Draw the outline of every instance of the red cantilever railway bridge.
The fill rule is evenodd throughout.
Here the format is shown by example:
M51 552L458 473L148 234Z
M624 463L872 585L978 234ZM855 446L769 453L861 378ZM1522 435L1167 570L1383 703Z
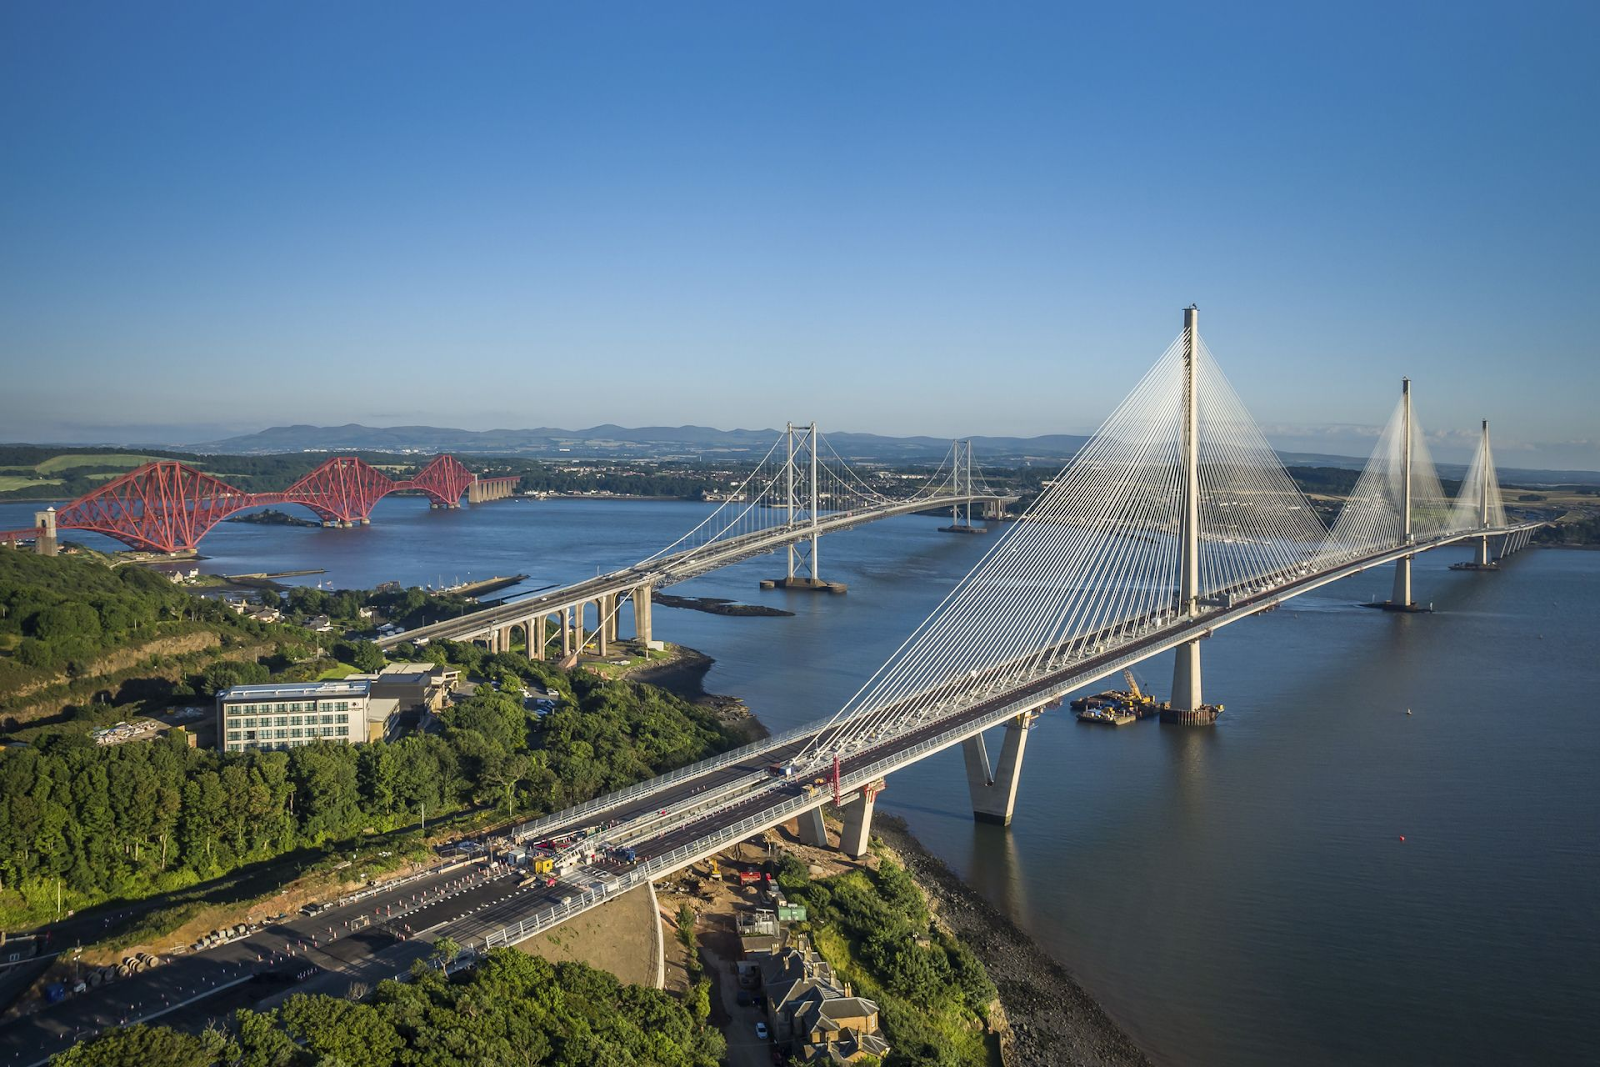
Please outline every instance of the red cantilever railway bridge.
M291 503L305 506L327 523L366 523L377 500L397 490L421 491L440 507L457 507L461 497L477 477L452 456L440 454L409 479L396 481L357 457L331 457L282 492L249 493L179 461L163 460L141 466L72 502L57 513L56 528L92 531L108 535L136 548L170 553L194 548L207 531L229 515L256 506Z

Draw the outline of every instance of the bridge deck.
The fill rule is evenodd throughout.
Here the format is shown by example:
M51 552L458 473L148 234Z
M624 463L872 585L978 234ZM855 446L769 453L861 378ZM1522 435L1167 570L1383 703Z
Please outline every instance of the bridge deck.
M459 640L482 636L491 630L648 584L657 589L818 536L829 535L886 518L993 500L1010 501L1015 497L987 493L898 501L876 507L821 515L815 524L803 522L746 534L661 557L551 591L418 628L376 642L386 649L418 638Z
M537 913L486 938L488 944L515 943L647 880L661 877L831 800L831 795L806 796L797 783L775 780L765 768L801 757L821 731L815 723L517 828L518 840L546 840L589 828L601 828L590 840L606 843L623 839L643 821L651 822L645 836L629 840L637 859L628 869L595 867L586 880L594 887L567 903ZM951 710L912 729L840 757L841 791L846 797L890 773L1149 658L1333 582L1402 558L1486 535L1495 536L1535 529L1543 523L1524 523L1493 530L1453 534L1368 555L1301 578L1223 608L1145 634L1121 646L1036 677L1017 680L989 697Z

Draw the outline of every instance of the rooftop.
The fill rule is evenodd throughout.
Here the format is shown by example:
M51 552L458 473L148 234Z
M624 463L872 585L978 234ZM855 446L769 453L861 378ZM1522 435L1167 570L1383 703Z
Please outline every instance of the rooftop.
M313 682L281 683L233 686L219 693L218 698L225 701L259 699L329 698L343 696L364 697L368 695L370 683L364 680L354 681L346 679Z

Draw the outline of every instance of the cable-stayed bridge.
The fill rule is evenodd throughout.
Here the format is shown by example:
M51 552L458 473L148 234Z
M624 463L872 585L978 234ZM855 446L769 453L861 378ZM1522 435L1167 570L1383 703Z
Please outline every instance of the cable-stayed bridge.
M1394 596L1379 607L1412 612L1410 565L1415 554L1454 544L1472 544L1479 568L1524 546L1541 523L1508 520L1497 483L1486 424L1467 476L1453 497L1444 493L1426 447L1408 381L1370 460L1330 527L1291 480L1199 336L1196 309L1189 308L1182 332L1049 488L845 705L814 723L518 827L517 840L553 843L562 856L563 880L542 905L511 925L450 930L488 947L518 942L650 879L658 878L773 826L796 820L802 840L830 845L820 810L838 804L845 822L838 846L854 856L865 852L876 797L890 774L935 753L961 745L975 817L1004 824L1013 817L1029 727L1039 714L1076 690L1165 651L1176 651L1170 722L1209 725L1218 710L1202 700L1200 642L1227 626L1329 583L1380 566L1395 566ZM998 762L992 765L981 734L1002 724L1007 729Z
M953 532L980 532L971 522L975 507L981 515L996 516L1015 498L989 486L974 464L970 442L956 441L934 471L912 487L888 487L883 479L858 472L836 452L813 423L808 426L789 425L740 484L704 520L670 544L638 563L570 585L380 639L381 647L438 639L482 641L493 651L509 651L519 633L530 658L571 657L590 647L603 656L619 638L621 608L631 605L636 639L648 643L653 637L651 611L653 591L759 555L781 552L786 556L785 574L773 577L772 584L787 588L840 592L845 588L822 578L820 542L823 536L898 515L950 509Z

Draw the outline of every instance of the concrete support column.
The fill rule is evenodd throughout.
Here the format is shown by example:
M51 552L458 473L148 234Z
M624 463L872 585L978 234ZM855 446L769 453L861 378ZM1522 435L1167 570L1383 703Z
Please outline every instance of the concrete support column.
M652 608L652 587L648 583L635 588L632 592L636 639L646 645L653 640L651 612Z
M1412 604L1411 566L1412 556L1404 556L1396 561L1393 587L1391 597L1391 603L1401 607L1407 607Z
M1007 826L1012 820L1023 757L1030 725L1038 712L1028 712L1007 723L999 764L992 774L983 735L975 735L963 742L963 752L975 821Z
M1489 543L1489 538L1486 536L1478 538L1476 549L1475 562L1478 566L1487 566L1491 563Z
M608 594L595 600L597 616L596 627L597 650L599 655L604 656L609 654L609 642L611 627L608 617L608 609L611 603L611 598Z
M586 643L585 628L586 624L585 613L587 604L577 604L568 610L572 613L573 625L573 650L580 655L583 653Z
M830 847L821 807L816 807L800 814L798 818L798 837L802 843L816 847Z
M868 851L872 815L874 811L877 792L882 788L882 783L873 783L863 787L857 797L843 806L844 824L840 839L839 849L853 858L860 858Z
M574 652L571 619L571 607L561 609L560 615L561 619L561 635L562 653L564 657Z
M1198 711L1202 704L1202 684L1200 644L1198 639L1179 646L1175 651L1174 677L1171 704L1174 711L1191 712Z
M545 657L546 639L546 618L542 615L527 621L526 625L528 637L528 655L530 660L544 661Z

